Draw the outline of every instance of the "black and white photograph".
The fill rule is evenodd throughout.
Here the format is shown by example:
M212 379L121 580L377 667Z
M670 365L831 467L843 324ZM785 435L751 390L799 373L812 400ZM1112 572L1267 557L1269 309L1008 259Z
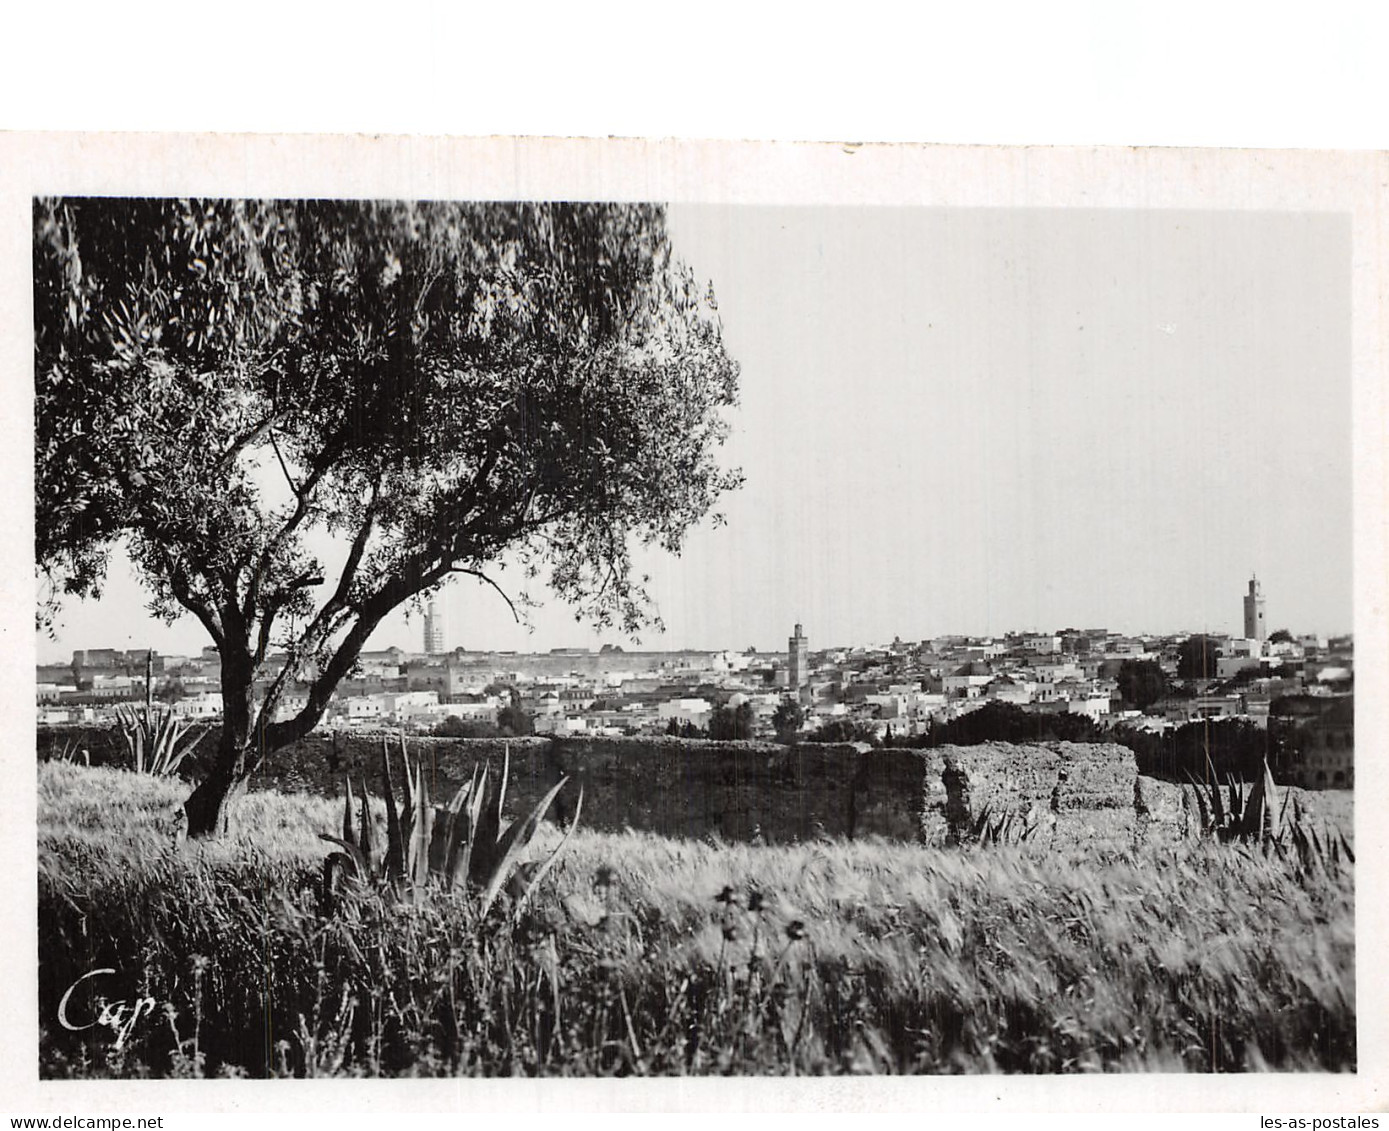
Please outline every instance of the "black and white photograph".
M190 193L167 175L49 179L24 200L32 376L33 792L34 916L13 926L37 961L26 987L38 1083L164 1081L185 1097L292 1094L312 1081L394 1080L397 1094L446 1079L861 1079L1048 1081L1075 1098L1095 1075L1148 1080L1255 1111L1302 1090L1339 1110L1368 1110L1366 1017L1383 994L1357 977L1384 916L1363 886L1377 834L1355 798L1384 781L1365 744L1383 740L1379 686L1357 692L1357 654L1381 678L1383 614L1366 490L1381 491L1382 242L1363 222L1383 164L1367 156L1209 153L633 143L455 142L458 160L503 171L446 183L388 170L410 142L340 138L308 165L240 138ZM687 175L715 159L732 169L716 192ZM171 165L197 140L163 139Z

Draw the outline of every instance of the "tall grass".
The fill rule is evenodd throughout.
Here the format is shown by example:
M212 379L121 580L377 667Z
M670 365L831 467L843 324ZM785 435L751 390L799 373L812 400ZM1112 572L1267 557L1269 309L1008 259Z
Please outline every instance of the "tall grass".
M55 763L40 767L40 1058L44 1075L220 1074L288 1075L935 1072L1145 1070L1354 1069L1355 1061L1353 877L1349 868L1309 878L1272 859L1207 842L1108 850L1038 844L935 850L873 840L772 848L670 840L643 834L576 833L513 929L503 906L478 930L445 891L406 905L362 890L330 918L319 914L314 893L325 846L316 837L341 823L334 802L269 794L247 796L228 841L182 844L168 818L187 789L179 783ZM116 969L102 984L108 999L153 998L160 1012L117 1050L106 1029L69 1032L56 1024L58 1000L77 977L93 968Z

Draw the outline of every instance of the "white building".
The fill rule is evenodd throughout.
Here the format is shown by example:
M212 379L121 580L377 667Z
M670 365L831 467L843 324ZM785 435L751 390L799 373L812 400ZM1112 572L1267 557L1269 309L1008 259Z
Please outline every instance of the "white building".
M349 720L354 722L362 721L382 720L386 715L385 705L382 696L347 696L342 701L343 712Z
M1023 705L1033 702L1036 697L1037 687L1036 682L1019 679L1005 674L997 677L987 686L986 693L987 697L996 701L1018 705Z
M414 709L438 704L439 700L437 690L418 690L387 693L381 696L387 714L397 715Z
M701 728L707 726L712 712L712 705L708 700L701 698L679 698L665 701L659 704L657 710L657 719L664 724L672 720L684 723L688 723Z
M172 704L172 710L175 716L188 719L203 719L220 717L223 711L223 697L221 692L204 690L195 695L185 696ZM282 702L281 711L285 711L285 706Z
M1111 698L1107 695L1085 695L1071 698L1067 703L1067 713L1084 714L1096 721L1110 714L1111 706Z
M459 702L439 705L444 717L454 716L464 721L496 723L502 705L501 700L494 696L477 702Z
M949 697L974 699L982 696L985 688L995 677L990 673L973 674L967 667L942 677L943 692Z
M595 729L590 727L588 719L582 716L555 715L537 717L534 721L534 733L538 735L569 736L597 733Z
M1062 662L1033 664L1027 671L1038 684L1054 684L1063 682L1067 680L1078 680L1083 678L1083 672L1079 664L1069 661Z

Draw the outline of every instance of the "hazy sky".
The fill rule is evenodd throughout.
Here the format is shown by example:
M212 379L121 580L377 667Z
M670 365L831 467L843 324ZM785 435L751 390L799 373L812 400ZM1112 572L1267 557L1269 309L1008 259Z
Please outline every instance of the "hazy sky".
M742 401L724 458L745 470L746 487L723 501L728 525L694 531L681 558L645 558L667 634L645 634L642 647L781 647L798 620L814 646L1072 626L1143 632L1240 630L1241 598L1251 572L1263 581L1270 627L1336 632L1352 628L1350 393L1350 224L1347 216L1259 213L680 206L670 213L675 248L716 290L728 348L742 365ZM74 647L155 647L166 653L194 652L208 642L192 617L167 628L144 616L142 592L118 562L102 603L67 606L56 639L39 638L39 657L66 657ZM445 591L447 646L525 650L624 641L616 632L597 637L555 602L533 614L534 633L517 628L497 596L470 582ZM370 645L421 648L422 621L399 613L381 626Z

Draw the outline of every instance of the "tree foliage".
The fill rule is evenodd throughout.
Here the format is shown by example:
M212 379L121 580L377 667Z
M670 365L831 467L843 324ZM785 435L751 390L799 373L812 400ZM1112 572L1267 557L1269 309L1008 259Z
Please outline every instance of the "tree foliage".
M308 732L382 618L458 573L496 584L488 568L513 560L592 623L634 633L657 620L631 556L640 544L679 552L686 533L740 477L716 465L737 387L737 366L725 353L711 296L673 256L660 207L643 205L41 199L34 205L36 555L47 592L39 620L50 620L64 595L97 595L111 548L123 543L164 618L192 612L221 652L227 743L275 749ZM254 705L250 690L274 646L290 658ZM287 682L307 684L307 705L290 719L276 715Z
M497 716L497 727L499 734L505 737L524 737L534 734L534 724L532 718L522 707L518 693L513 692L511 702L500 709Z
M711 715L707 730L709 739L727 741L749 739L753 737L754 723L754 712L751 704L745 701L736 707L726 705L718 707Z
M1124 660L1120 666L1117 675L1118 688L1125 702L1143 710L1162 699L1167 689L1167 678L1159 663L1151 660Z
M847 718L834 718L824 722L813 732L805 738L805 742L829 744L863 742L877 745L878 740L875 728L864 722Z
M436 737L453 738L494 738L500 736L500 731L496 723L483 719L464 719L456 715L449 715L431 728L431 734Z
M1193 635L1179 645L1178 654L1178 677L1182 679L1210 679L1215 677L1218 669L1217 660L1219 653L1218 642L1213 638L1203 635Z
M1064 741L1081 742L1108 741L1103 731L1090 716L1081 713L1029 710L1016 704L991 701L978 708L948 721L936 723L919 744L927 746L952 745L974 745L989 742L1024 744L1042 741Z
M1135 751L1139 772L1182 782L1189 780L1188 775L1203 779L1212 765L1221 783L1231 776L1243 781L1254 781L1262 771L1263 762L1273 751L1271 731L1246 719L1227 719L1194 721L1159 734L1124 729L1115 733L1114 738Z
M795 699L785 698L777 707L772 718L773 727L778 736L792 737L804 726L805 713L802 707Z

